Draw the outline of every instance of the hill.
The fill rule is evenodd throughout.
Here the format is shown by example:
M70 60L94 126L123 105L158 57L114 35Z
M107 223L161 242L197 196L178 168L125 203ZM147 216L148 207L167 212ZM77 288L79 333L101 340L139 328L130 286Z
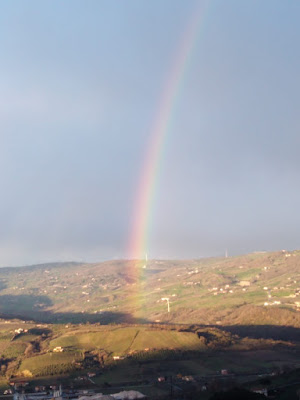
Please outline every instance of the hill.
M291 369L299 368L300 290L300 251L251 254L237 257L192 260L151 260L147 262L123 260L89 264L71 263L59 263L0 269L0 383L7 384L8 380L29 379L34 386L40 382L59 381L72 385L86 384L90 372L94 373L93 384L100 388L110 385L149 382L155 386L158 376L173 376L177 387L186 388L182 377L191 375L200 382L205 382L213 387L217 376L225 384L221 370L229 371L237 382L244 382L264 374L273 375ZM168 313L167 298L171 307Z
M221 325L272 325L300 327L300 251L282 251L270 253L257 253L234 257L193 260L151 260L147 262L123 260L89 264L71 263L58 263L24 267L0 269L0 313L4 318L13 317L51 323L83 322L118 323L127 322L150 323L154 322L167 323ZM170 301L170 312L167 311L167 306L166 297Z
M16 320L1 320L0 325L0 374L8 379L25 378L29 379L47 376L60 376L66 374L73 382L80 375L93 371L101 375L98 380L99 384L104 382L107 377L118 382L121 372L125 380L138 381L146 374L150 380L158 374L172 374L215 375L225 368L236 374L260 374L280 371L286 364L293 368L299 367L299 353L300 343L296 341L267 339L253 339L227 331L222 328L200 326L160 325L111 325L105 326L97 324L89 325L64 325L38 324Z

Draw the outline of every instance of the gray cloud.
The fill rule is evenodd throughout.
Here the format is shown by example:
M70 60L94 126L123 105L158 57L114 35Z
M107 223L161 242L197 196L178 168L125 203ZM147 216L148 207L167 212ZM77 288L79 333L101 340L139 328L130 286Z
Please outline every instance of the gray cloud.
M1 191L0 214L0 266L69 259L90 261L127 256L141 173L144 165L149 137L166 82L174 66L179 43L198 2L154 1L148 3L128 2L118 5L118 11L111 2L90 1L88 8L75 0L71 6L54 1L18 3L19 7L5 5L5 20L1 17L0 45L3 50L3 61L0 67L0 175ZM181 81L157 177L146 248L150 257L193 257L223 254L227 247L230 255L249 251L299 247L299 227L298 206L300 198L299 181L299 84L298 75L300 60L298 49L300 7L293 3L283 5L279 2L252 2L242 6L236 1L208 6L199 27L199 33Z

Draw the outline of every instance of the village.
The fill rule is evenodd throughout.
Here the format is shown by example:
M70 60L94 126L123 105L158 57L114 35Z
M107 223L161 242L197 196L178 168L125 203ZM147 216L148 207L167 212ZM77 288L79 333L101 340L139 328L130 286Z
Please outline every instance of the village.
M11 389L5 390L4 395L15 400L61 400L65 399L70 400L126 400L164 398L173 398L182 399L197 393L202 399L207 399L214 393L219 391L228 390L234 387L246 387L251 392L261 394L268 398L274 398L274 394L281 392L287 387L300 384L298 380L284 385L270 386L271 379L275 378L285 371L274 371L267 374L260 373L248 375L246 374L234 374L224 368L217 375L199 376L194 376L190 375L184 376L179 375L175 376L159 376L151 381L124 383L121 382L113 385L107 384L99 388L93 380L95 373L87 373L86 375L77 377L73 383L69 382L64 384L45 383L41 385L33 384L29 381L19 379L15 381L10 382Z

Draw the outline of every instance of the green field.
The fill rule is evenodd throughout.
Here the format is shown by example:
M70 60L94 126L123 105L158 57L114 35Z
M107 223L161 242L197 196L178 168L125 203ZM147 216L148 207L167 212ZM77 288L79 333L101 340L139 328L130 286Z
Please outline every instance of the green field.
M83 373L90 369L103 372L99 382L104 380L106 375L116 375L116 381L124 368L129 380L153 375L157 368L162 371L176 373L211 373L222 368L226 365L235 371L253 371L258 368L269 369L275 365L274 360L281 358L296 365L298 358L298 342L292 343L289 337L289 331L285 331L286 340L279 340L271 338L276 331L269 330L269 338L249 338L243 334L231 333L220 328L203 326L161 325L152 326L140 325L113 325L109 326L93 325L47 325L47 328L37 328L36 324L32 323L28 333L23 333L11 341L7 331L3 331L1 336L3 348L1 359L4 375L8 378L12 376L23 376L27 378ZM61 347L63 352L55 352L55 347ZM254 352L265 356L251 357ZM113 359L117 356L124 359L118 360ZM240 364L241 356L246 359Z
M98 332L81 333L79 332L69 333L52 340L49 344L50 349L60 346L66 348L73 348L89 350L95 349L104 349L112 354L123 355L136 351L167 349L177 349L186 350L199 349L203 348L196 334L191 332L182 332L166 330L151 329L141 326L139 327L123 327L101 330Z
M56 353L51 353L39 355L28 359L23 360L20 366L19 371L24 374L24 371L28 371L27 376L59 375L68 372L68 373L76 370L76 362L82 361L83 357L82 353L78 351L74 352Z

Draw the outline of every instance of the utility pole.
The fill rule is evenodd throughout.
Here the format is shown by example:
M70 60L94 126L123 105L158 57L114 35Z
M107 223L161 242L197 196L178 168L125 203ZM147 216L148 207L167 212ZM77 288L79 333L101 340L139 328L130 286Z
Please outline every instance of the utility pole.
M147 266L148 257L146 252L145 257L145 263L143 267L145 270Z
M167 301L168 314L170 311L170 307L169 298L161 298L161 300L166 301Z

